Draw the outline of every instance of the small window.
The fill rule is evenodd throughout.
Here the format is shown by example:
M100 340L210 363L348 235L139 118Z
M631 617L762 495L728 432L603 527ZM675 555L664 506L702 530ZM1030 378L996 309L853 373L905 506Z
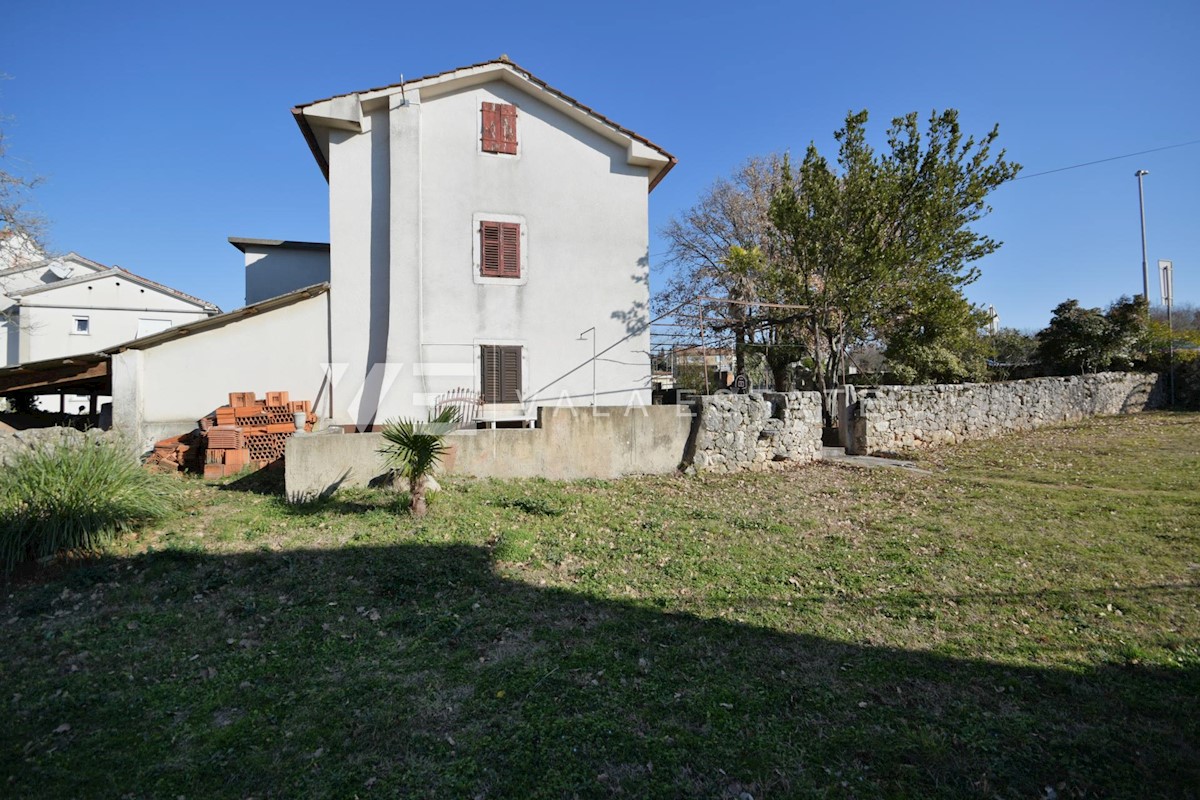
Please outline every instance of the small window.
M520 223L489 221L480 221L480 275L484 277L521 278L521 228Z
M83 316L73 316L72 331L71 329L72 334L81 335L86 335L90 334L90 322L89 317Z
M483 102L481 116L482 121L481 144L483 152L517 155L516 110L515 105L487 102Z
M520 403L522 392L522 346L481 345L481 391L484 404L505 403Z

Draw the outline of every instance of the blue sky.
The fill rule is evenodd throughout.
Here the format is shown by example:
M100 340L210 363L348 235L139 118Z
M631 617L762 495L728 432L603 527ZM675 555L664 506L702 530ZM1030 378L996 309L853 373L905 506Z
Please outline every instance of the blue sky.
M327 187L289 113L293 105L498 57L502 53L554 86L669 149L681 162L651 196L651 234L749 156L787 149L799 155L810 141L832 157L833 133L849 110L869 109L876 141L894 115L956 107L967 131L982 134L999 122L1000 143L1028 174L1200 139L1200 65L1194 49L1200 6L1192 2L831 3L387 3L100 3L8 0L0 36L0 108L9 151L6 167L45 177L33 200L50 223L51 246L131 269L229 309L242 304L242 258L226 240L229 235L328 241ZM972 301L996 305L1003 325L1035 329L1047 323L1053 306L1070 296L1091 307L1142 291L1136 169L1150 170L1145 184L1152 299L1157 303L1156 259L1175 261L1177 302L1200 303L1200 143L1010 183L993 193L994 212L978 227L1006 244L980 263L984 277L967 290ZM652 263L661 264L664 244L652 236Z

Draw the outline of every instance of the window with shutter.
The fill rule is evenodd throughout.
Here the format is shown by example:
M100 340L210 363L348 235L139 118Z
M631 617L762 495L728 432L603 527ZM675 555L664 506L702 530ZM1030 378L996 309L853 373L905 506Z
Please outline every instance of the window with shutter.
M520 403L522 390L522 346L488 345L480 345L481 369L481 390L484 404L503 403Z
M481 112L482 127L481 136L482 151L490 153L496 153L517 155L516 109L515 105L487 102L483 102Z
M521 252L520 241L521 227L519 223L488 221L480 222L480 274L485 277L521 278Z

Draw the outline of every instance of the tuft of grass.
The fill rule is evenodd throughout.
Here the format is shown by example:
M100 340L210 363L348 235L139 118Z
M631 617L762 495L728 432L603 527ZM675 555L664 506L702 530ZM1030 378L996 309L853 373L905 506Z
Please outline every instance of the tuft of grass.
M121 532L167 515L175 508L177 493L169 478L147 472L117 443L102 440L83 443L65 443L18 452L0 474L0 567L7 578L16 566L28 559L43 559L64 554L93 552Z
M493 555L499 562L527 562L533 553L535 540L534 533L526 529L517 528L501 532L493 550Z

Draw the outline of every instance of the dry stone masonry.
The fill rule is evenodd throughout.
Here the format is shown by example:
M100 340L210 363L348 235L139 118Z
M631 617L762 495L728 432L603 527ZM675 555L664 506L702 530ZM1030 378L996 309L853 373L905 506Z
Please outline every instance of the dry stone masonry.
M28 450L51 449L64 444L74 447L100 442L128 443L116 432L97 429L82 431L66 426L57 427L33 428L25 430L16 430L0 431L0 466L7 466L17 454ZM130 447L130 460L137 458Z
M695 439L688 459L695 471L702 472L764 471L790 463L814 461L820 456L822 421L819 395L813 391L746 395L721 394L697 398Z
M1092 375L1035 379L986 384L874 387L860 390L851 451L862 454L903 451L987 437L1095 415L1137 412L1158 405L1157 375L1133 373L1101 373Z

